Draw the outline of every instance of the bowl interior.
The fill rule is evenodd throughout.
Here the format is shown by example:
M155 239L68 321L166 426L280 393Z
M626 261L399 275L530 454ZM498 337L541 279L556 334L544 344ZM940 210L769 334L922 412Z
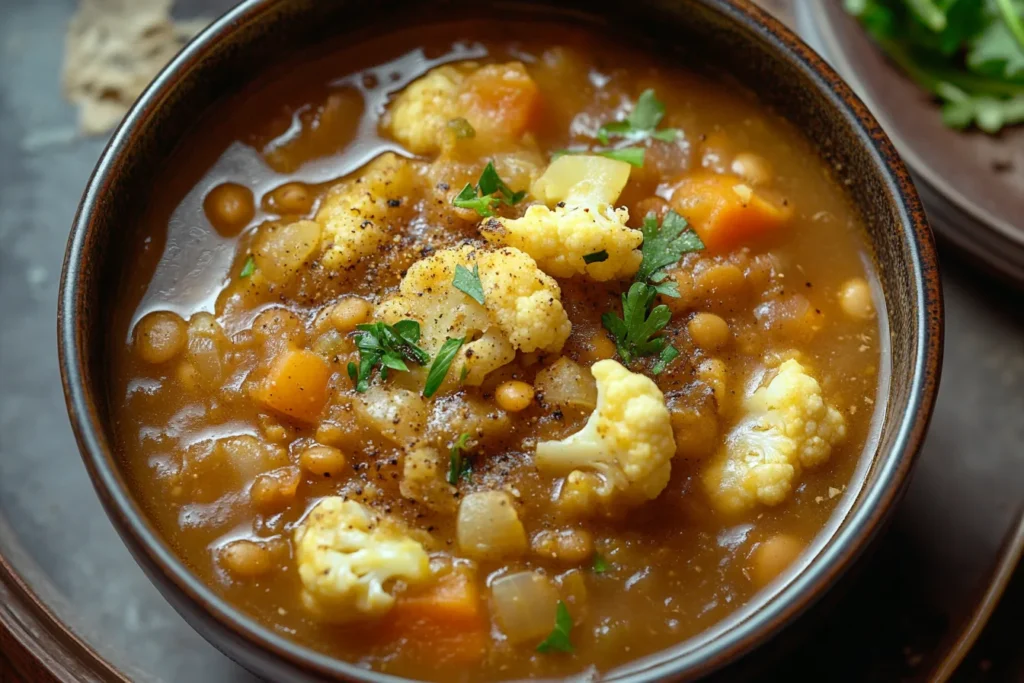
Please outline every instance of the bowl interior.
M126 296L127 275L135 260L131 246L140 242L140 208L151 194L158 168L191 132L201 113L285 57L343 37L350 40L388 30L397 15L407 24L499 12L524 16L535 14L618 32L658 50L662 58L722 70L800 128L831 165L868 230L887 307L889 379L878 402L878 434L863 457L863 483L846 508L838 511L806 565L772 596L757 599L705 634L621 672L629 680L653 680L668 675L707 673L754 646L798 613L837 578L877 529L901 491L931 411L941 349L941 304L932 242L912 185L887 139L864 108L819 58L786 30L744 0L636 0L625 13L620 2L517 2L448 0L428 4L402 0L317 2L310 0L277 2L255 0L241 4L194 41L152 85L114 136L86 191L66 257L59 323L61 362L70 413L89 469L108 512L131 549L179 610L189 615L208 612L199 629L235 659L253 665L252 643L260 645L258 665L273 670L284 660L313 675L342 676L359 681L388 679L300 647L246 618L191 575L158 534L126 489L110 424L107 351L114 310Z

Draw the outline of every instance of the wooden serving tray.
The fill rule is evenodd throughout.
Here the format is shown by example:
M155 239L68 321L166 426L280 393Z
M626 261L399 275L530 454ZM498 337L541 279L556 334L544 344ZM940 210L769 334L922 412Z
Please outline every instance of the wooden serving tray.
M0 298L0 612L0 681L223 681L242 683L253 679L195 634L158 595L119 541L101 509L82 466L67 421L55 360L54 303L66 235L81 191L105 141L75 135L75 111L60 98L58 76L65 28L73 7L69 0L15 0L4 3L0 32ZM802 639L790 655L760 669L763 680L889 681L946 679L966 654L1008 581L1024 544L1019 512L1024 484L1024 306L996 282L958 263L955 252L944 255L948 331L943 382L933 426L907 497L877 549L828 601L795 626ZM959 676L973 681L1024 680L1024 654L1019 646L1020 614L1004 604L999 628ZM227 8L229 2L178 2L181 17ZM776 11L788 11L789 1L766 2ZM1024 579L1019 576L1010 592L1019 597Z

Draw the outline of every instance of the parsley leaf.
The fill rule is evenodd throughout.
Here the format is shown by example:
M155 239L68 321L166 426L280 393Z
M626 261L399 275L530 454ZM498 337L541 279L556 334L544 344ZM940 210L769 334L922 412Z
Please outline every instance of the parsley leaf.
M644 238L641 248L643 258L635 277L636 282L650 282L656 285L666 278L665 268L678 262L684 254L705 249L700 238L689 226L685 219L674 211L669 211L659 226L656 216L653 212L646 215L641 228ZM659 293L670 296L678 296L678 288L672 292L667 288L659 288Z
M492 162L488 162L478 179L476 186L467 184L453 200L453 206L475 210L480 215L485 217L494 216L493 209L497 203L502 202L510 206L514 205L522 201L527 193L525 189L514 193L501 179L494 167Z
M471 436L467 433L462 433L451 447L449 461L449 470L447 476L447 482L453 486L456 486L460 479L470 479L472 470L472 462L462 454L466 450L468 441Z
M641 147L628 147L626 148L594 151L594 153L601 156L612 159L625 162L635 167L643 167L645 156L645 149Z
M638 98L630 115L624 120L611 122L603 125L599 128L596 138L604 145L608 145L611 138L619 138L635 141L652 138L671 143L681 135L679 129L670 129L656 130L665 113L665 104L657 99L653 89L646 89Z
M353 361L348 364L347 371L355 386L357 392L363 393L369 389L369 381L375 368L379 367L382 379L386 379L388 369L399 371L408 371L407 361L423 365L430 360L429 354L418 346L420 335L420 324L413 320L401 320L391 327L381 322L358 325L355 335L356 346L360 353L360 360L358 367Z
M447 127L454 133L456 138L461 139L470 139L475 137L476 132L472 125L464 117L462 117L452 119L447 122Z
M454 359L466 338L448 338L438 351L429 369L423 392L423 396L428 398L434 395L443 382Z
M455 269L455 273L453 281L453 286L463 292L483 306L485 300L483 288L479 273L478 264L474 264L473 270L471 271L459 263Z
M656 335L668 324L672 313L666 305L652 306L658 292L655 287L643 282L635 282L622 297L623 314L621 318L611 312L604 313L601 319L603 326L612 334L619 355L626 363L630 363L638 357L660 354L668 345L667 338Z
M651 369L652 374L657 375L664 371L671 362L681 354L673 345L668 345L660 352L658 360L654 364Z
M249 254L247 257L239 274L239 278L248 278L255 272L256 268L255 260L253 255Z
M583 255L583 261L587 264L598 263L603 262L608 260L609 256L606 250L602 250L595 252Z
M602 554L595 552L592 559L592 569L595 574L601 574L605 573L609 570L610 566L606 558Z
M551 633L537 646L536 650L541 653L547 653L555 651L569 653L575 652L570 637L570 632L573 625L572 619L565 602L560 600L557 605L556 612L555 626Z

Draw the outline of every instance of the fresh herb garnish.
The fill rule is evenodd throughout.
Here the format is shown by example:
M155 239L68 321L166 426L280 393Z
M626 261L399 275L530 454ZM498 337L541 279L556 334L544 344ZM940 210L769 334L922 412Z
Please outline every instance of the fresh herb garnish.
M651 369L652 374L657 375L664 371L671 362L681 354L673 345L667 345L659 354L659 358L654 364Z
M602 554L595 552L592 559L592 571L596 574L603 574L609 570L610 566L606 559Z
M469 370L467 366L463 365L460 371L459 382L463 384L468 376Z
M353 361L348 364L347 371L355 386L357 392L366 392L369 387L369 381L375 368L379 367L382 379L386 379L388 369L399 371L408 371L407 361L423 365L430 361L430 355L418 346L420 335L420 324L413 320L403 320L391 325L380 322L358 325L355 335L356 346L360 353L360 361L358 367Z
M448 338L438 351L429 369L423 392L423 396L428 398L434 395L443 382L454 359L466 338Z
M565 603L561 600L557 603L555 625L549 636L537 646L536 650L541 653L548 653L554 651L570 653L574 652L574 647L570 639L570 633L573 623L571 616Z
M474 264L472 272L461 264L457 264L455 270L453 282L454 287L465 293L480 304L483 305L485 301L483 286L479 274L478 264Z
M256 268L255 260L253 255L249 254L247 257L239 274L239 278L248 278L255 272Z
M471 480L472 464L471 460L464 455L463 451L467 448L467 444L470 437L469 433L462 433L455 442L450 449L449 468L447 479L448 483L454 486L457 485L460 479Z
M468 183L453 200L453 205L460 208L474 209L478 214L485 217L494 215L493 208L499 201L511 206L521 202L526 196L526 190L514 192L501 179L494 167L492 162L488 162L481 174L475 186Z
M644 238L641 248L642 262L635 276L636 282L648 282L658 288L660 294L678 297L678 289L674 282L665 287L659 284L668 276L664 269L679 262L684 254L703 250L705 246L700 238L689 226L687 220L671 209L659 225L656 215L652 212L645 216L641 228Z
M617 138L635 141L651 138L671 143L681 135L679 129L670 129L656 130L665 113L665 105L656 97L653 89L646 89L638 98L632 111L626 119L612 122L602 125L597 133L597 139L604 145L608 145L611 138Z
M962 0L958 2L929 0L845 0L846 10L856 16L880 48L921 87L941 101L943 121L952 128L964 128L974 125L987 133L997 133L1002 127L1024 122L1024 3L1020 0Z
M603 150L575 150L565 149L556 151L552 155L552 160L565 155L572 155L589 154L601 156L619 161L625 162L635 167L642 167L645 159L645 149L641 147L628 147L624 148Z
M659 290L646 283L636 281L622 297L623 314L621 318L612 312L605 312L601 318L602 324L613 336L619 355L626 363L630 363L638 357L661 354L668 345L667 338L656 335L668 324L672 313L666 305L652 305Z
M598 263L606 261L609 257L606 249L583 255L583 261L587 264Z
M460 117L449 120L447 124L448 128L454 132L456 138L461 139L470 139L475 137L476 132L472 125L464 117Z

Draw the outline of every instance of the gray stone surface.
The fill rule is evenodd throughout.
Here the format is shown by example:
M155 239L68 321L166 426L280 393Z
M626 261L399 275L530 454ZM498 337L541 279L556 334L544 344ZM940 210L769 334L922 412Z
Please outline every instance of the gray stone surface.
M60 98L59 79L63 34L74 0L0 0L0 415L0 547L58 615L106 657L137 681L243 681L251 678L206 644L166 605L133 562L108 523L90 487L68 425L56 363L55 314L59 274L68 229L81 191L105 140L80 138L75 131L75 111ZM870 648L855 655L835 637L821 636L799 673L836 673L826 654L872 662L874 672L923 673L939 642L967 611L1019 506L1024 485L1024 309L1019 296L957 264L945 272L948 316L947 354L940 403L916 479L882 547L832 613L847 622L846 634ZM987 676L1014 676L1016 664L1001 655ZM184 5L185 15L206 4L196 1Z

